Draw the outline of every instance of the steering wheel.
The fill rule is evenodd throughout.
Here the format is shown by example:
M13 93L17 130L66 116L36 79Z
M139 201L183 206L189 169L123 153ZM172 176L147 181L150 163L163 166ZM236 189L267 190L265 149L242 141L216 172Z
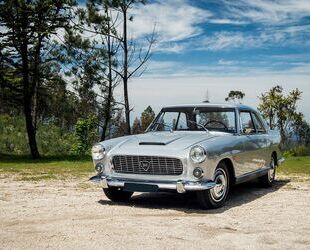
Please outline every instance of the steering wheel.
M223 125L226 130L228 130L228 129L227 125L223 122L215 120L211 120L207 122L207 124L206 122L204 126L207 127L208 124L213 123L217 123Z

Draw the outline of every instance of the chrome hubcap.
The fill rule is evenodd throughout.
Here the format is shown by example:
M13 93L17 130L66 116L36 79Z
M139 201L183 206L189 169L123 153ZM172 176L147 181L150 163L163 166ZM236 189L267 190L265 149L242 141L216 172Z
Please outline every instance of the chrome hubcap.
M216 184L216 186L212 189L210 191L212 199L218 202L222 200L225 196L227 189L227 177L225 171L222 169L217 169L215 173L215 177L214 181Z
M275 166L273 158L270 164L271 169L268 171L268 178L271 183L274 179L275 177Z

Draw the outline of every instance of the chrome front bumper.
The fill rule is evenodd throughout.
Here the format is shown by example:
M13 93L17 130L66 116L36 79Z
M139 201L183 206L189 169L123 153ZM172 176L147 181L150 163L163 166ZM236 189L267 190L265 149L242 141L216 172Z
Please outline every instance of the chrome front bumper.
M142 187L139 191L143 193L143 185L144 186L156 186L160 190L175 190L179 193L183 193L187 191L199 191L203 190L212 189L216 184L215 182L211 181L192 182L188 181L184 181L180 180L175 182L169 181L162 182L154 181L146 181L127 179L119 179L103 176L98 175L90 178L90 181L95 184L100 186L102 188L115 187L119 187L123 188L127 184L134 184Z

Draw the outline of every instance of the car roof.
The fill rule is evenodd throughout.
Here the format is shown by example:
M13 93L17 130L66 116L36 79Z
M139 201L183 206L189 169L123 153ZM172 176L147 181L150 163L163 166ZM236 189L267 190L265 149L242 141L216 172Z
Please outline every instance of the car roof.
M254 109L249 106L241 104L229 103L198 103L194 104L182 104L165 106L164 108L184 108L199 107L204 108L202 107L209 108L207 107L214 108L231 108L244 109L251 110L255 111L255 109Z

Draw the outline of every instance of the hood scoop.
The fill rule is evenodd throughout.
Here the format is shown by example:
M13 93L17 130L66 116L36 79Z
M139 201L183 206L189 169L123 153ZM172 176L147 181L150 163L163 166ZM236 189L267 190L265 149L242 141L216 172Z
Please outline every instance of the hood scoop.
M167 141L143 141L139 142L139 145L157 145L164 146L169 144L181 138L182 137L178 137Z
M139 145L166 145L166 143L162 142L140 142Z

